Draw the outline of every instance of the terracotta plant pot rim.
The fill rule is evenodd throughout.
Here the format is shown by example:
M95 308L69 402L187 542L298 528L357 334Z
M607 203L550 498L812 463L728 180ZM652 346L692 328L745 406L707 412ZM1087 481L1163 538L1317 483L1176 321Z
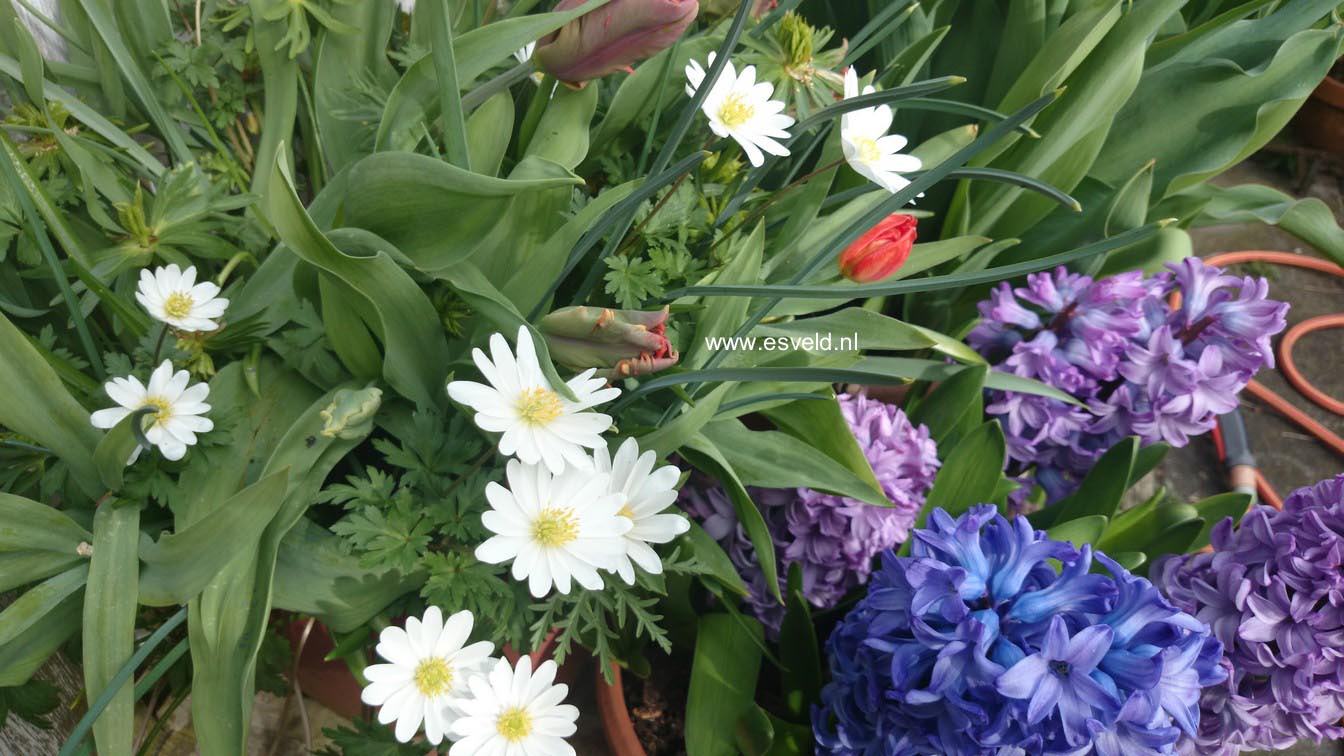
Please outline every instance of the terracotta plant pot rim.
M1327 76L1313 92L1314 97L1340 110L1344 110L1344 81Z
M596 666L595 695L597 705L608 745L614 756L648 756L635 731L625 700L622 684L622 675L620 667L612 662L611 667L613 681L608 685L602 675L603 671L600 662Z

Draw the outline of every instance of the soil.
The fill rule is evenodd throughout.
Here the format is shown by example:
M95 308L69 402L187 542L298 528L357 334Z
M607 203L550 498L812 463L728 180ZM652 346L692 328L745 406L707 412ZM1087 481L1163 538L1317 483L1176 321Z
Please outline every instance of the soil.
M646 679L627 672L622 675L623 692L635 731L649 756L682 756L686 755L684 735L684 719L691 662L690 657L655 654L650 659L651 671Z

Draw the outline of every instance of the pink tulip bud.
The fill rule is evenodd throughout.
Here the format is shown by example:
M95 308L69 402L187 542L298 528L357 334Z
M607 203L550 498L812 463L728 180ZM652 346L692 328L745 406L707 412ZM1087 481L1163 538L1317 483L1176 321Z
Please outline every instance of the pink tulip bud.
M668 308L653 312L596 308L579 306L563 308L544 316L537 326L545 337L551 356L557 363L576 370L599 368L599 375L616 378L650 374L676 364L679 355L665 336Z
M619 71L629 71L632 64L645 59L671 46L696 17L699 9L698 0L612 0L608 4L573 21L539 41L534 58L540 68L570 86L581 87L585 82ZM555 11L569 10L582 5L586 0L561 0Z

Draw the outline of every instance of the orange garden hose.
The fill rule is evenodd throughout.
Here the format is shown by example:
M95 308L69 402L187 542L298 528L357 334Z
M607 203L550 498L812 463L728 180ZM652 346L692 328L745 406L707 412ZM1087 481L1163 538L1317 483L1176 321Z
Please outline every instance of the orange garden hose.
M1344 313L1312 318L1295 325L1285 333L1278 347L1279 369L1291 385L1312 402L1338 415L1344 416L1344 402L1320 391L1303 376L1293 358L1292 350L1302 336L1312 332L1334 328L1344 328ZM1251 380L1246 387L1248 393L1274 409L1344 457L1344 439L1305 413L1286 399L1255 380ZM1260 262L1308 269L1344 278L1344 268L1324 260L1286 252L1254 250L1234 252L1216 255L1205 260L1208 264L1225 266L1239 263ZM1261 471L1254 471L1256 488L1262 501L1278 508L1282 507L1282 500ZM1226 458L1219 427L1214 428L1214 439L1220 458Z

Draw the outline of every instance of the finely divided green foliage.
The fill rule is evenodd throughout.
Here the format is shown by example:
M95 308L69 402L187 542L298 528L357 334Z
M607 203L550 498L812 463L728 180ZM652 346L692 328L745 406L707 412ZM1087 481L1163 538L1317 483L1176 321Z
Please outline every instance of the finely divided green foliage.
M880 506L887 504L835 401L832 383L934 386L913 412L939 439L945 464L929 500L954 512L1004 496L1002 432L982 419L982 387L1070 398L1055 389L993 370L956 338L984 286L1063 263L1149 268L1188 250L1187 226L1246 218L1279 224L1339 259L1344 235L1325 208L1252 188L1215 189L1203 183L1271 138L1341 50L1340 28L1320 23L1334 4L1315 0L1211 12L1219 3L1008 0L829 4L824 21L853 44L814 52L873 71L881 92L834 105L825 84L776 81L777 90L822 95L787 139L793 154L747 170L734 143L712 137L684 82L684 65L717 50L716 70L774 50L785 12L818 5L790 0L756 23L744 1L724 20L699 20L676 46L637 64L633 75L555 91L512 54L607 1L555 13L523 0L498 17L485 3L421 0L411 18L387 2L330 0L174 3L75 0L54 20L66 57L46 60L9 3L0 1L0 74L12 103L0 142L0 453L17 460L0 496L0 590L23 589L0 616L0 685L19 685L81 627L90 711L68 753L91 731L99 752L128 753L133 701L189 652L195 728L203 754L242 753L271 608L316 617L341 635L345 661L362 669L367 632L428 603L474 611L482 637L523 647L557 631L559 657L584 643L603 661L647 669L647 652L696 643L687 737L699 750L801 753L810 748L804 714L820 683L814 624L794 578L782 591L773 542L749 487L815 487ZM562 381L533 322L560 303L672 310L666 331L682 362L663 374L620 381L614 432L720 478L787 614L786 713L749 705L761 659L778 662L730 596L746 589L724 552L699 528L665 549L665 574L535 603L504 567L477 562L483 485L502 476L493 444L443 392L446 380L476 375L468 353L494 333L529 328L552 386ZM1076 500L1048 517L1058 536L1104 544L1133 564L1205 543L1213 522L1243 506L1239 498L1116 513L1118 497L1161 456L1126 441L1101 460ZM210 384L211 430L177 463L149 451L125 468L140 416L105 434L90 427L89 412L109 404L100 384L107 376L145 376L163 358ZM896 196L876 191L840 161L839 122L852 108L888 104L926 167ZM220 285L233 304L218 332L177 335L152 323L134 297L139 271L172 262ZM833 260L878 220L898 210L921 216L920 245L893 279L862 286L838 279ZM729 352L707 341L732 335L789 339L834 332L860 335L861 351ZM322 413L340 388L382 390L377 416L350 437L324 435ZM169 634L176 642L138 687L126 682ZM133 654L137 616L150 628L173 605L186 605ZM724 601L690 640L710 595Z

